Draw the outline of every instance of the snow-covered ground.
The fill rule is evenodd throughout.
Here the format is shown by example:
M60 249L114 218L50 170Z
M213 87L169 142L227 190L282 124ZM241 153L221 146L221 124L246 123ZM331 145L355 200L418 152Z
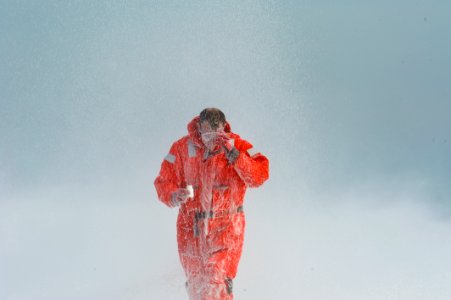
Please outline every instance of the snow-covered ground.
M447 300L451 298L451 223L435 217L433 212L412 198L394 199L392 204L379 205L377 199L360 199L347 195L335 204L326 206L315 203L315 199L305 199L290 207L278 199L262 198L262 194L249 191L246 204L247 226L245 246L235 287L236 299L282 299L335 300L348 299ZM178 261L175 238L175 219L177 212L169 209L157 201L154 195L128 196L124 193L109 194L104 192L91 193L87 190L80 192L73 188L43 189L0 202L0 300L28 300L169 299L187 299L184 289L184 277Z

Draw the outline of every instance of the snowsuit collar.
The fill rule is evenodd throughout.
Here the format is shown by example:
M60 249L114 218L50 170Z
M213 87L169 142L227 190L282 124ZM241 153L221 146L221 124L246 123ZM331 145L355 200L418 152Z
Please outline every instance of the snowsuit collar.
M204 145L201 139L201 136L198 130L198 126L200 118L199 116L195 116L188 124L187 127L188 133L191 139L195 145L202 148ZM224 126L224 130L227 134L231 132L231 128L230 124L226 121Z

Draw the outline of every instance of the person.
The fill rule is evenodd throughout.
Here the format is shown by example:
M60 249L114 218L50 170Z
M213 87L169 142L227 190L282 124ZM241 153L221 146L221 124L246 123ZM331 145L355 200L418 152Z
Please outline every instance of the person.
M187 279L186 284L189 300L226 300L233 299L233 285L242 251L245 225L243 202L246 189L258 187L269 178L269 161L264 155L254 149L251 143L232 132L223 112L216 108L207 108L189 122L187 135L174 142L162 163L160 171L154 182L159 200L170 207L179 207L177 221L177 238L179 258Z

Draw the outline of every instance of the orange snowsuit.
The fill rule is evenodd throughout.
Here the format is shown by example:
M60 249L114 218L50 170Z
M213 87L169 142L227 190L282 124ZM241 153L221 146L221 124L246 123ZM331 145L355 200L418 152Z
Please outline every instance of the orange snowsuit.
M243 203L246 187L257 187L261 185L269 178L269 160L259 152L254 151L252 145L238 135L231 132L230 124L226 122L224 129L227 135L233 139L234 147L240 152L238 157L232 164L226 159L224 151L220 150L212 153L203 145L197 127L200 117L195 117L188 125L188 134L175 142L170 149L169 153L162 162L160 172L154 182L159 199L169 207L174 207L170 197L175 190L192 185L194 189L194 196L180 206L177 221L177 237L179 257L187 278L186 286L191 300L202 300L233 299L232 288L232 281L235 277L242 250L245 224L245 218L243 210Z

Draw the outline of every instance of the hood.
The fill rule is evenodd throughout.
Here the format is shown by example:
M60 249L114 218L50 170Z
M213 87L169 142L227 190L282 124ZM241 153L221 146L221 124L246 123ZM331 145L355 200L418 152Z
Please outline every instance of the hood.
M197 124L199 123L200 117L196 116L188 123L187 127L188 133L193 142L200 147L204 146L203 145L200 135L197 129ZM231 131L231 127L230 124L226 121L224 127L224 131L228 133L232 132Z

